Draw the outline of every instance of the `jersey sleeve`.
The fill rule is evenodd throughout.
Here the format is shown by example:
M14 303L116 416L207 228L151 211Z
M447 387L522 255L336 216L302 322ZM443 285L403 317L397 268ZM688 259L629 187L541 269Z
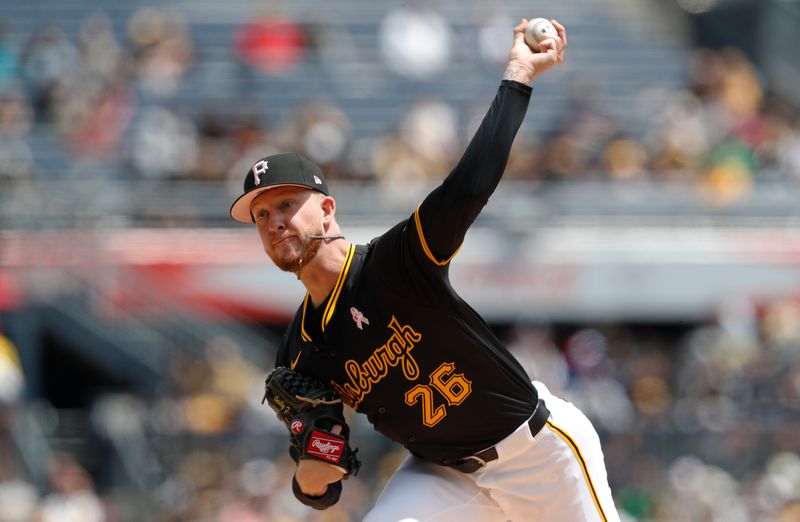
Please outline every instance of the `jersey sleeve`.
M415 211L410 224L415 227L425 256L436 265L445 267L457 252L469 228L497 186L505 169L512 144L526 113L532 90L529 86L513 81L503 80L489 109L458 163L442 183L429 194Z

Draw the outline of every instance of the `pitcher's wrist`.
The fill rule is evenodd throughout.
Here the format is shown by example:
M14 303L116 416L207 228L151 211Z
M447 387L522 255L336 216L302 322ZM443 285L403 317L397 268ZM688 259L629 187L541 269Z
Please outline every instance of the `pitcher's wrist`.
M517 62L513 61L508 63L508 64L503 75L503 80L511 80L528 85L529 85L535 75L535 70L530 66Z

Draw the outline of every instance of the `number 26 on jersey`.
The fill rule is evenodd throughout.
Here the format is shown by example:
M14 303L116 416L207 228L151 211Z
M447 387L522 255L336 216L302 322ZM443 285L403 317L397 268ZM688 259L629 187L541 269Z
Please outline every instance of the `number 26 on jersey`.
M471 382L461 373L455 373L455 363L445 362L430 374L429 384L417 384L405 393L405 403L410 406L420 402L422 410L422 420L424 425L430 427L434 426L447 416L447 407L458 406L471 394ZM443 396L447 404L438 404L437 394Z

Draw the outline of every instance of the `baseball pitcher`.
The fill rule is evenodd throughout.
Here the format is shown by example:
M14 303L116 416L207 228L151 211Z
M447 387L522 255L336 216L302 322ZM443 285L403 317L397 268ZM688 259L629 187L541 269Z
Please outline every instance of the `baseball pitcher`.
M559 36L541 40L535 53L524 41L525 19L514 29L514 39L504 77L486 116L456 166L407 218L367 244L351 244L336 221L336 205L320 168L299 154L277 154L257 161L246 174L243 193L229 210L234 220L255 224L265 252L280 269L294 274L308 290L280 345L275 368L267 377L265 399L288 428L291 455L298 465L292 481L294 494L303 503L322 510L338 502L344 480L358 471L360 464L343 412L344 405L366 415L376 430L407 448L409 456L389 480L366 520L370 522L413 521L536 522L618 521L598 437L589 420L571 404L551 394L543 384L532 380L482 319L452 288L447 271L469 228L502 178L512 143L526 113L535 77L562 63L568 39L564 27L552 20Z

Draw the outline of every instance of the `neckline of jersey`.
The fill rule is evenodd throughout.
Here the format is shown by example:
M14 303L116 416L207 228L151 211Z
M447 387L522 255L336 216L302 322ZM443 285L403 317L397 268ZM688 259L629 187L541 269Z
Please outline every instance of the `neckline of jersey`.
M335 284L332 290L320 306L324 306L321 322L321 329L324 334L327 325L330 321L336 308L337 303L349 271L355 251L355 246L352 242L349 246ZM305 327L307 311L310 300L310 293L306 292L304 300L301 321L301 339L306 342L312 342L313 338L308 333Z

